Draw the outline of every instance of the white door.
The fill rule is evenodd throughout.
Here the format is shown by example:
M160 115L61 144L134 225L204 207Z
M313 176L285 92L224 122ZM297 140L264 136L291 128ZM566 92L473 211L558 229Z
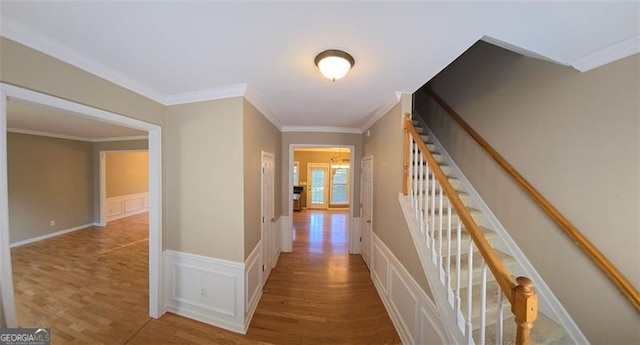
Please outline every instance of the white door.
M276 237L274 226L275 219L274 218L274 155L262 151L261 191L262 205L261 247L262 277L262 287L266 282L273 268L274 256L275 252L273 249Z
M307 208L312 209L328 209L330 175L329 174L329 164L325 163L308 163L307 168Z
M373 156L369 156L362 159L361 164L361 213L362 225L361 236L362 245L361 254L368 267L371 268L370 264L372 243L372 228L373 196Z

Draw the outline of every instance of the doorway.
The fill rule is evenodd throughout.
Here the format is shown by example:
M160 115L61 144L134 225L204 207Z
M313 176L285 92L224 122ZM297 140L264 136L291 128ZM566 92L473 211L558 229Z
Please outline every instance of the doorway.
M307 170L307 207L309 209L327 209L329 205L329 163L307 163Z
M354 254L360 253L360 225L354 225L358 228L353 230L354 222L360 219L354 219L354 184L353 157L355 150L355 145L309 144L289 144L289 158L288 162L289 176L288 194L289 198L288 208L289 212L288 223L284 225L282 233L282 249L289 252L293 251L294 217L305 210L319 210L323 208L328 212L343 212L346 220L346 230L349 253ZM307 163L322 163L322 173L316 172L316 175L322 174L322 178L318 177L318 184L313 183ZM325 160L316 158L305 160L296 155L297 151L307 152L317 156L318 152L326 152ZM315 197L314 205L308 208L310 195ZM316 194L321 187L323 199L322 201ZM294 198L297 206L302 205L299 211L294 211ZM293 191L303 191L301 195L293 197ZM310 185L318 185L315 190L310 193Z
M0 290L4 315L7 327L18 327L17 321L11 262L9 227L8 195L7 156L7 102L11 100L35 104L62 110L86 119L91 119L148 132L149 172L149 263L148 267L149 279L149 315L154 318L160 317L163 312L163 290L161 285L163 268L161 259L162 253L162 206L161 151L162 143L160 126L73 102L7 84L0 83L0 144L0 200Z

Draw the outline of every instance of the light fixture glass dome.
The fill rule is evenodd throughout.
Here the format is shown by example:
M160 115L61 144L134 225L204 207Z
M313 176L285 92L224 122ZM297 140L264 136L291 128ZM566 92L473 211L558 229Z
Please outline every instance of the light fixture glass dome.
M324 76L333 81L343 78L355 64L355 61L351 55L341 50L326 50L317 55L314 61Z

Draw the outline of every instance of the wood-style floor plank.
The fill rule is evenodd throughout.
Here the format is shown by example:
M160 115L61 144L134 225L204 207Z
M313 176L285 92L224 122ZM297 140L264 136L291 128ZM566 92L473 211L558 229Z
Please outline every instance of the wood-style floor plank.
M157 320L148 318L147 241L147 218L138 216L110 224L111 231L89 229L12 250L20 326L28 327L52 327L53 344L355 344L400 344L400 340L377 293L361 256L348 254L347 223L348 211L304 211L294 213L294 252L282 254L267 283L247 334L238 334L169 313Z
M33 327L52 328L52 344L123 344L149 320L148 311L148 216L146 213L111 222L104 228L94 227L11 249L18 322L20 327Z

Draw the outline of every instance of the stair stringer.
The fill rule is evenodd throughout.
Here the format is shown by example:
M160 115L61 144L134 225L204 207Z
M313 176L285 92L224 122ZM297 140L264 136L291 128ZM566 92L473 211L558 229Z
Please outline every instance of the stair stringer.
M456 326L457 324L455 312L447 300L448 293L443 285L438 281L434 282L433 280L440 276L439 268L433 262L428 254L429 250L426 244L426 236L421 233L409 198L401 193L399 195L399 202L404 216L423 269L443 326L445 329L449 344L464 344L468 343L462 331Z
M575 322L549 287L504 227L457 165L431 130L424 122L420 114L414 110L414 114L413 118L421 122L427 134L439 153L443 155L443 163L448 164L454 176L459 179L475 204L474 207L481 211L491 226L491 229L497 233L500 240L494 247L514 257L517 263L517 271L513 272L514 274L528 277L534 281L539 301L539 310L554 321L560 324L566 333L565 339L561 339L561 343L589 344L589 342Z

